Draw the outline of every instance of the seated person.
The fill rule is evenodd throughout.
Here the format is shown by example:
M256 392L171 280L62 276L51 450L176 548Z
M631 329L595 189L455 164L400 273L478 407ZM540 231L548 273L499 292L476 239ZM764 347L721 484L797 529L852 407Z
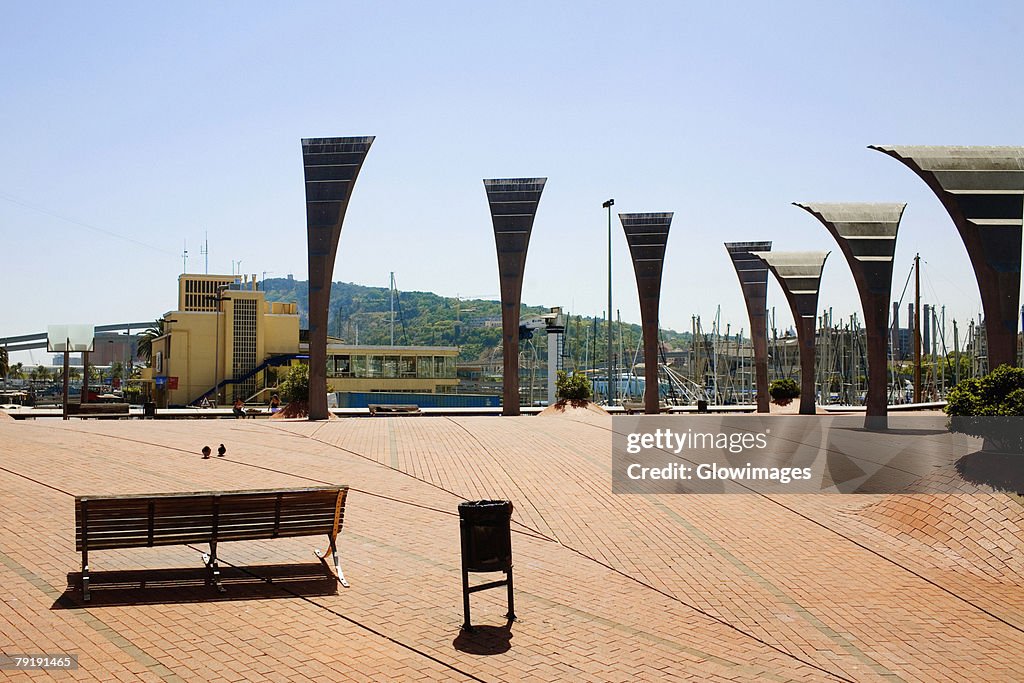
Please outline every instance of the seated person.
M233 413L236 418L244 418L246 415L244 408L244 403L241 398L235 398L233 406Z
M281 402L279 397L277 393L273 393L269 405L271 413L277 413L281 408Z

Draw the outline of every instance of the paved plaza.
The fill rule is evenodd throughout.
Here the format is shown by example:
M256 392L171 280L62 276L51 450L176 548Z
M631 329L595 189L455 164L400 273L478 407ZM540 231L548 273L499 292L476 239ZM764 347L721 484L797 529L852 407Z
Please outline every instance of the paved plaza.
M586 410L551 416L346 418L317 423L264 420L0 421L0 653L77 653L80 668L66 672L1 672L0 677L136 681L337 681L341 680L572 681L696 680L705 681L1024 681L1024 507L1020 499L967 485L945 470L932 475L949 493L926 495L613 495L610 482L612 419ZM75 551L74 496L291 487L327 483L351 486L339 547L350 588L341 588L310 551L324 539L310 537L226 543L219 548L226 593L204 586L201 545L92 552L93 601L83 604L78 582L80 555ZM517 622L506 624L503 589L475 593L472 598L475 633L463 634L458 502L491 498L512 500ZM225 458L201 459L200 449L224 443Z

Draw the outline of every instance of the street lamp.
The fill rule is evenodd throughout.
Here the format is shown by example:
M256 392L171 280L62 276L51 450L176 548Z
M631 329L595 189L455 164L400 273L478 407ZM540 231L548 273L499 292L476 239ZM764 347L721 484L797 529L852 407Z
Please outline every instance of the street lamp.
M214 386L214 403L219 405L219 389L218 385L219 375L219 361L220 351L219 340L221 301L230 299L232 298L223 296L223 293L230 285L218 285L216 289L217 293L216 296L208 296L204 299L216 302L215 333L215 363Z
M110 393L114 392L113 381L114 377L113 370L114 355L115 351L114 346L114 340L108 340L108 351L107 356L110 367L110 371L111 387ZM122 391L126 387L122 386Z
M609 199L602 204L602 207L607 209L608 225L608 306L606 318L608 335L607 353L608 373L608 386L607 393L609 406L613 405L615 392L612 382L613 366L613 349L611 315L612 307L612 212L611 208L614 204L614 199Z

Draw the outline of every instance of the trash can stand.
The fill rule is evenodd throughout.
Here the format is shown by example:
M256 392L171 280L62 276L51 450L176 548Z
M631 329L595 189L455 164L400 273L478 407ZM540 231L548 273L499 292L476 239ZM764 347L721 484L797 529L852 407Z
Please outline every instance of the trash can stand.
M507 619L515 620L512 565L510 520L513 507L511 501L497 500L483 500L459 503L464 614L465 618L462 630L472 631L469 593L506 586L508 606ZM506 579L489 582L475 586L469 586L469 572L490 572L503 571Z

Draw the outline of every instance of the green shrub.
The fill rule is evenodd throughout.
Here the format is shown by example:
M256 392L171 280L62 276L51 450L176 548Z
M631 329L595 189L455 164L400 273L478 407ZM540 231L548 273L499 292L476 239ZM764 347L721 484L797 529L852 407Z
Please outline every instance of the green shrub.
M963 380L950 390L944 410L950 416L949 429L953 432L986 438L986 447L1005 451L1024 452L1024 420L1019 419L1024 415L1024 369L1003 365L983 377Z
M123 395L124 401L130 404L137 405L143 403L143 391L141 387L132 385L127 387L123 391Z
M963 380L949 391L945 412L951 416L1024 416L1024 369L1003 365L983 377Z
M307 364L298 364L290 367L284 374L283 378L278 385L278 392L282 400L287 403L294 401L307 401L309 396L309 369Z
M773 402L782 406L788 405L794 399L799 397L801 393L800 388L794 380L790 378L772 380L769 389L769 394Z
M558 371L556 382L556 394L559 400L578 401L587 401L592 397L591 383L583 373L574 371L571 375L564 371Z

